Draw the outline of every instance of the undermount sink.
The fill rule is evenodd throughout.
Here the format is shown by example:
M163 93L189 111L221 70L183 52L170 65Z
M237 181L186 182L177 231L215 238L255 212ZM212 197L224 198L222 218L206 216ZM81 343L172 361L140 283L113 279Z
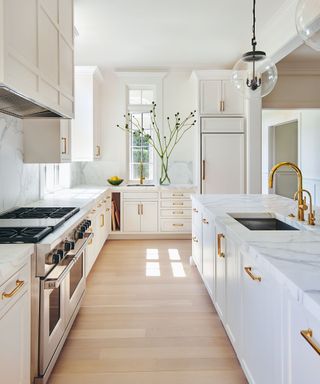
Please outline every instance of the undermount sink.
M270 214L266 213L267 214L256 215L260 217L255 217L251 214L248 214L246 218L245 215L230 214L231 218L232 217L241 224L250 230L255 231L296 231L300 230L274 217Z
M148 186L152 187L155 187L155 185L153 184L129 184L126 186L131 187L150 187Z

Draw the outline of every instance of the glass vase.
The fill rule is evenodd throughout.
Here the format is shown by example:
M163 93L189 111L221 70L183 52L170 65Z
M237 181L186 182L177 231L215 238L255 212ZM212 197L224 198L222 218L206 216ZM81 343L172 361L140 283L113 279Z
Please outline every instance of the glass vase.
M163 157L162 159L161 157L161 172L160 179L159 181L160 185L169 185L171 182L170 177L169 179L168 170L169 160L167 157Z

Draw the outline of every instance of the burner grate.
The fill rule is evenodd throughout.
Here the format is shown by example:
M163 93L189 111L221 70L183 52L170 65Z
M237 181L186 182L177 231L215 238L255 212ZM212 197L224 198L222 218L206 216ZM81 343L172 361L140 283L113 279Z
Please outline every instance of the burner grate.
M6 213L0 215L0 219L46 219L50 218L55 219L63 219L67 220L81 209L73 207L30 207L24 208L22 207Z
M0 243L36 243L53 231L52 227L4 227L0 229Z

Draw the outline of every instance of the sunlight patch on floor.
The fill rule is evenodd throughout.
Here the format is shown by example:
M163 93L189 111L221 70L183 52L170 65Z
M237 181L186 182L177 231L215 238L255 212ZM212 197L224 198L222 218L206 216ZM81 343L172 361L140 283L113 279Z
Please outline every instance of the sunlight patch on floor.
M146 250L146 259L149 260L158 260L159 258L159 250L157 249L153 249L149 248L147 249Z

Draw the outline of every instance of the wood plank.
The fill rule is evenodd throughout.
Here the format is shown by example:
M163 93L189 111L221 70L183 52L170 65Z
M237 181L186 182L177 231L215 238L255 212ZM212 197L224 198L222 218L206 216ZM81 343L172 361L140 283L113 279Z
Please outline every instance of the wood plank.
M241 384L247 382L231 345L196 269L188 263L192 246L189 240L126 240L121 241L108 241L102 250L88 278L85 300L51 376L49 384L100 384L108 382L113 384L152 383L180 384L197 383ZM174 268L173 263L179 264L179 275ZM148 270L148 262L156 263Z

